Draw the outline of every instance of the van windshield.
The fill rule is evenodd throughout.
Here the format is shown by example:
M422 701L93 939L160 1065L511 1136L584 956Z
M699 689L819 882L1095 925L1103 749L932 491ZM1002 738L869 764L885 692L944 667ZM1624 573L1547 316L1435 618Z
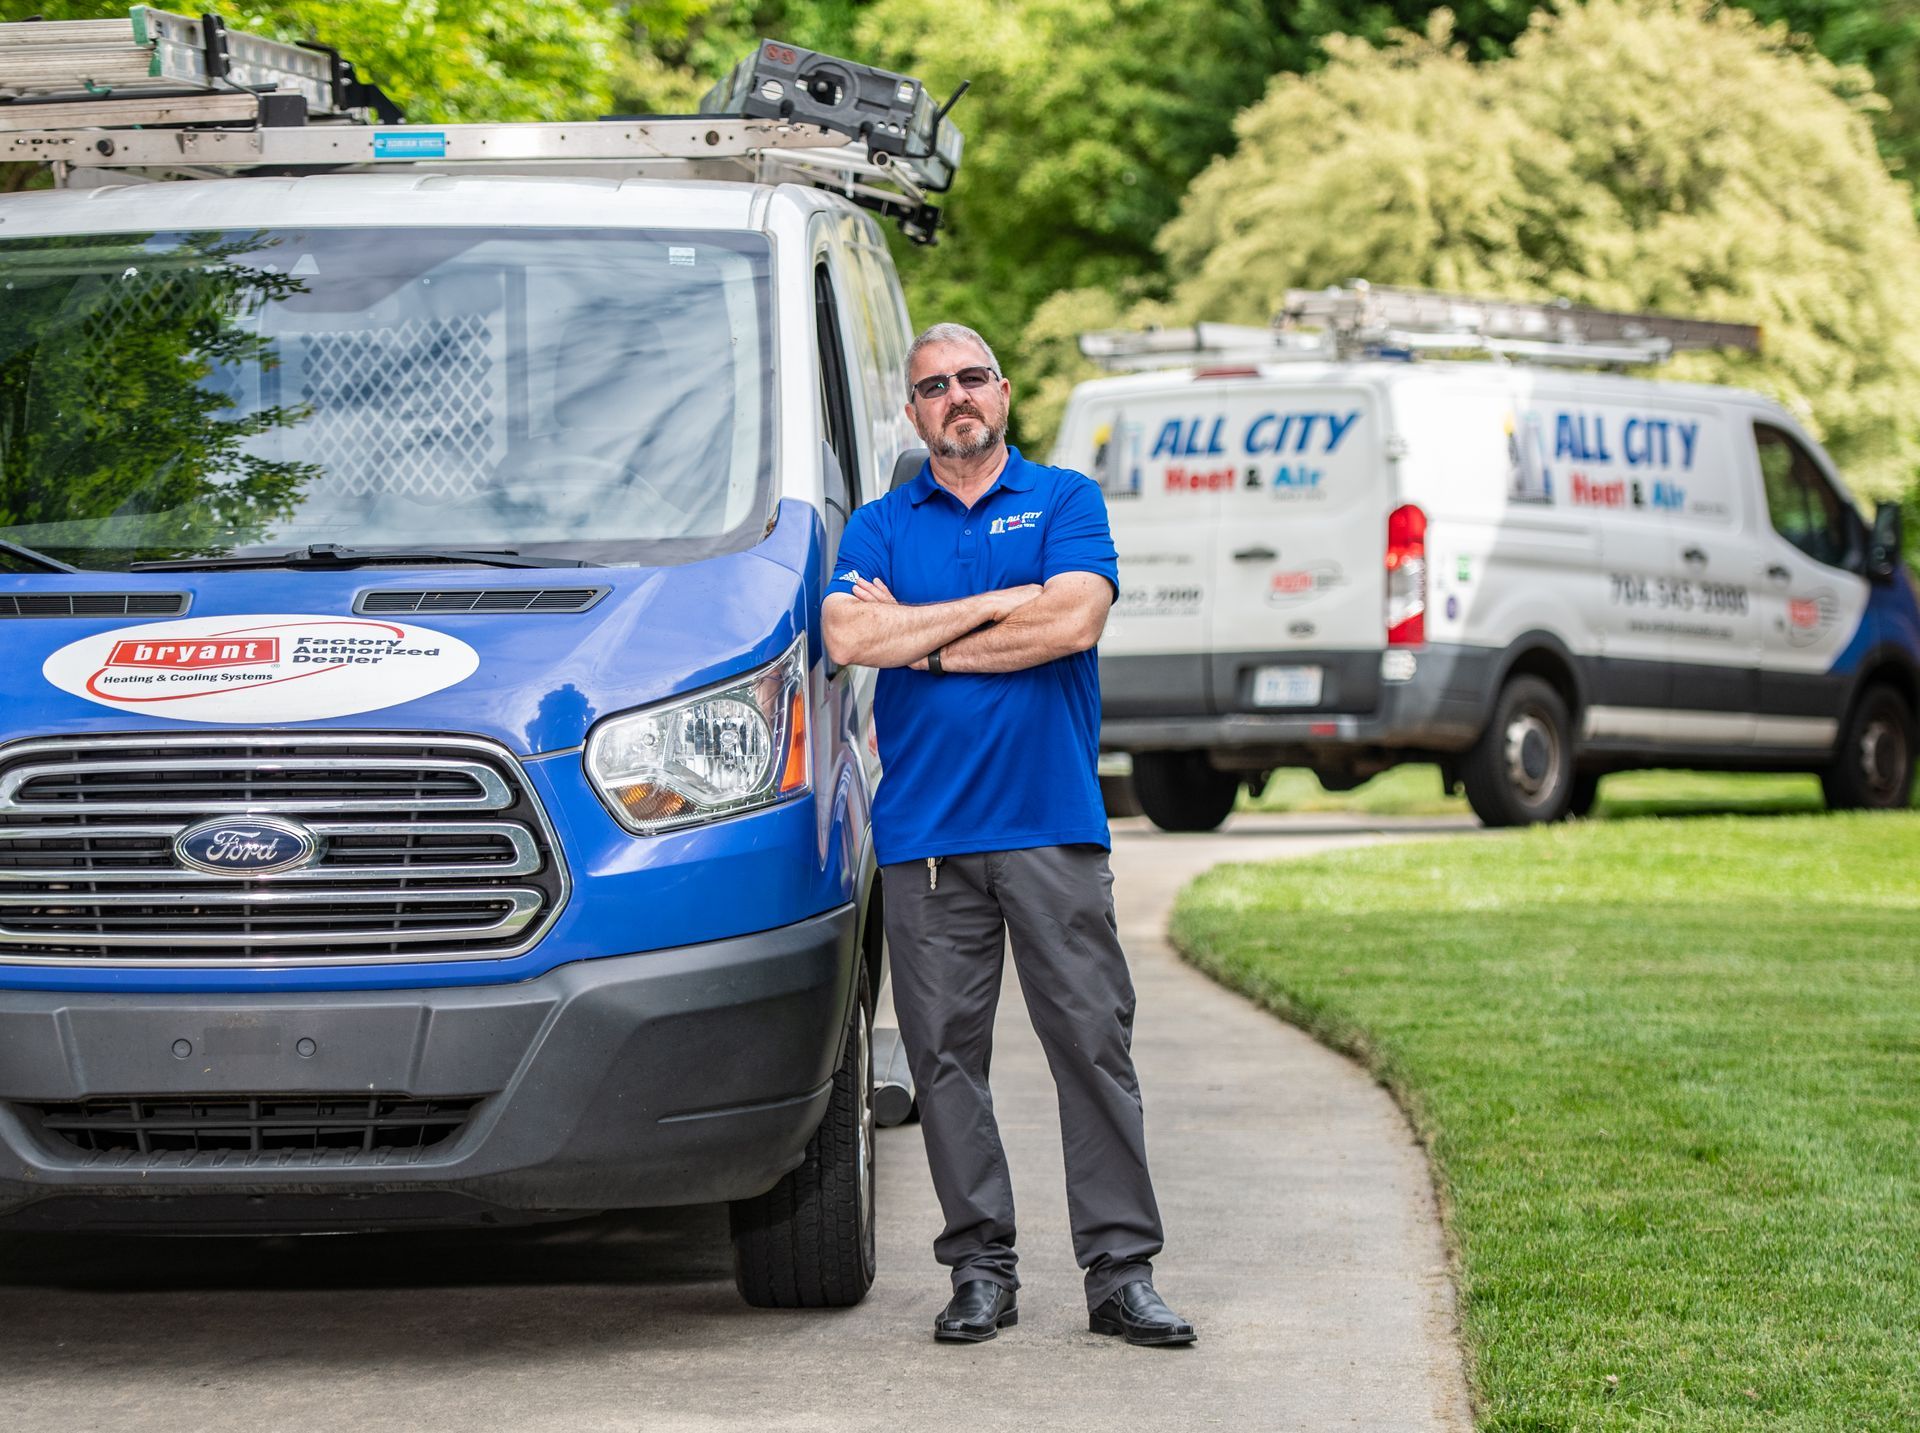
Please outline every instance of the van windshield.
M742 549L761 540L772 510L769 246L757 235L620 230L317 228L0 239L0 539L82 568L111 569L146 560L263 554L308 547L482 549L566 562L667 565Z

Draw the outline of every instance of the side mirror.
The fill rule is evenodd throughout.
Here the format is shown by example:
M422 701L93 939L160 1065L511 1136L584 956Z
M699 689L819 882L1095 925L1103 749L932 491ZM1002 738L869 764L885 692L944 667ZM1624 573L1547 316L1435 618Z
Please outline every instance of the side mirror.
M1871 580L1884 582L1892 579L1901 562L1903 549L1903 513L1900 503L1883 501L1877 504L1869 544L1866 567L1867 575Z

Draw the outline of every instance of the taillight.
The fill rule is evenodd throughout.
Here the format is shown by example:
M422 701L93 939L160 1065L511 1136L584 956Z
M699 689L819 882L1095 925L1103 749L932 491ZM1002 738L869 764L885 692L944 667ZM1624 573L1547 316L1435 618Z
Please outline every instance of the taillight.
M1389 646L1417 645L1424 642L1427 587L1427 569L1425 547L1427 517L1419 507L1411 504L1398 507L1389 515L1385 561L1387 576L1386 614L1387 642Z

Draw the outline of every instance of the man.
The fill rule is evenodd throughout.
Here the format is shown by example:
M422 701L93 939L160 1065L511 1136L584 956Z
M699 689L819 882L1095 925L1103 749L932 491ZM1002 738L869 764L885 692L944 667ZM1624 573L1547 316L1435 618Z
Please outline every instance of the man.
M992 1026L1009 935L1030 1015L1057 1084L1075 1250L1085 1278L1091 1330L1154 1346L1193 1343L1196 1333L1153 1292L1151 1259L1162 1247L1161 1225L1146 1165L1141 1101L1129 1050L1134 997L1113 917L1108 832L1095 771L1100 710L1095 645L1117 590L1117 564L1100 489L1083 475L1030 463L1004 442L1011 390L985 340L960 324L936 324L909 350L907 414L931 452L915 481L856 511L846 528L823 607L826 647L836 662L881 668L875 710L884 771L872 819L882 872L896 1011L912 1068L933 1180L946 1221L934 1253L952 1272L954 1296L934 1322L937 1340L978 1342L1017 1322L1014 1204L988 1087Z

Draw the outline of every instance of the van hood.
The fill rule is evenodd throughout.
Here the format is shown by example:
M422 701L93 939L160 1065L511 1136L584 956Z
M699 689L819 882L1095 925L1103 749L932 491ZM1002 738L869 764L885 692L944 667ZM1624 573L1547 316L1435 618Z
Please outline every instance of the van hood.
M578 747L597 719L718 682L774 659L796 638L819 603L820 521L806 504L787 500L768 539L749 551L669 568L496 569L479 567L0 575L0 614L21 613L0 623L0 668L9 674L9 698L0 710L0 742L35 736L268 729L457 733L490 737L523 756ZM460 611L475 591L515 594L488 605L518 605L529 591L592 591L582 610ZM117 597L136 596L133 610L150 609L158 593L187 596L185 617L69 616L69 612L127 611ZM423 593L463 595L412 602ZM808 634L817 660L819 633Z

